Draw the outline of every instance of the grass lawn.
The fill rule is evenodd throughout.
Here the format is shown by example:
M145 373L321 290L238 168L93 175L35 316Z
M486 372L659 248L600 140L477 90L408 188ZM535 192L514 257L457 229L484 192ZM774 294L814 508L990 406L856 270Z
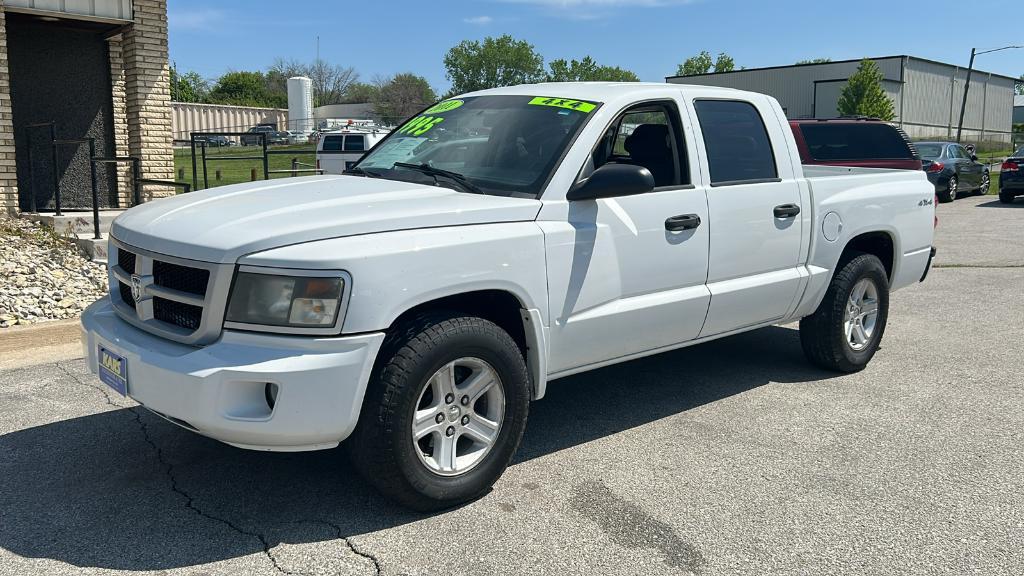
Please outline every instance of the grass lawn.
M262 159L242 160L225 160L229 156L262 156L261 146L232 146L207 149L207 167L208 179L210 187L251 181L251 169L256 168L256 179L263 179L263 168ZM268 147L270 151L285 151L289 154L271 154L268 161L270 170L290 170L293 157L301 163L315 165L315 147L310 144L272 146ZM174 152L175 176L177 180L192 183L192 165L191 150L187 148L176 148ZM197 189L203 188L202 162L198 147L196 154L197 172ZM290 177L290 173L271 174L270 178ZM300 177L314 174L313 172L299 172ZM215 176L219 169L220 179ZM309 168L307 165L299 168Z

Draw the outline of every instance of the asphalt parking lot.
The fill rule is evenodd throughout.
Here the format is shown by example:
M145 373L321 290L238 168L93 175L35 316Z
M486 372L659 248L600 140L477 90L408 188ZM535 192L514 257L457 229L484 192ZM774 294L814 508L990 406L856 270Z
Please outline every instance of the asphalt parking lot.
M103 574L135 571L196 576L238 574L731 574L1024 574L1024 299L1024 199L1009 207L988 196L939 205L938 264L925 283L894 294L883 346L866 371L841 377L806 364L793 326L766 329L554 382L546 399L534 405L520 455L488 496L458 509L437 515L411 514L384 501L348 469L340 451L300 454L257 453L235 449L176 428L109 392L76 359L0 371L0 574Z

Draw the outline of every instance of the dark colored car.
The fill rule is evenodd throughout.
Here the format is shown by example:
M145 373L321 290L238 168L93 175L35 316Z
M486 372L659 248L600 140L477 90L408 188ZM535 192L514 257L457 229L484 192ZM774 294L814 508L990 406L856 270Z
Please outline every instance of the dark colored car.
M977 161L977 156L967 151L962 145L952 142L917 142L916 146L921 157L928 177L935 187L937 196L941 202L951 202L964 193L970 191L982 194L987 193L990 182L989 166Z
M1016 196L1024 196L1024 145L1001 164L999 198L1002 203L1012 203Z
M242 146L260 146L260 138L257 134L263 132L266 136L266 144L274 143L273 139L278 130L272 126L265 124L261 124L248 129L248 133L239 137L239 141L242 142ZM285 141L289 140L286 134Z
M899 128L877 119L857 118L841 118L837 119L797 119L789 121L803 164L917 170L922 168L920 157L907 135Z
M225 136L204 136L206 137L197 138L197 142L201 141L205 141L208 147L227 147L232 145L232 142Z

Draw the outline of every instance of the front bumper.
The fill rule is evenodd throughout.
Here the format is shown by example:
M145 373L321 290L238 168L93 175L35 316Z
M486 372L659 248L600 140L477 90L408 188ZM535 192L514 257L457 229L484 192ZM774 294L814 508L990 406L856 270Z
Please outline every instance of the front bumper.
M95 375L99 345L127 359L128 395L148 409L185 428L241 448L276 451L298 451L331 448L348 436L355 426L373 364L385 334L381 333L327 338L270 335L225 330L216 342L200 348L165 340L135 327L120 319L107 298L90 305L82 314L82 341L89 368ZM271 408L264 393L268 382L277 386L276 400Z

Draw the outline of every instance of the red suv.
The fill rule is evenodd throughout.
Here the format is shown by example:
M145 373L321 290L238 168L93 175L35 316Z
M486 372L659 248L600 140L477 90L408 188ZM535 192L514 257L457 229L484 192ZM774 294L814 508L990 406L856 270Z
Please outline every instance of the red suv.
M803 164L917 170L922 170L922 163L917 151L905 133L899 128L877 119L865 118L841 118L837 119L798 119L789 121Z

